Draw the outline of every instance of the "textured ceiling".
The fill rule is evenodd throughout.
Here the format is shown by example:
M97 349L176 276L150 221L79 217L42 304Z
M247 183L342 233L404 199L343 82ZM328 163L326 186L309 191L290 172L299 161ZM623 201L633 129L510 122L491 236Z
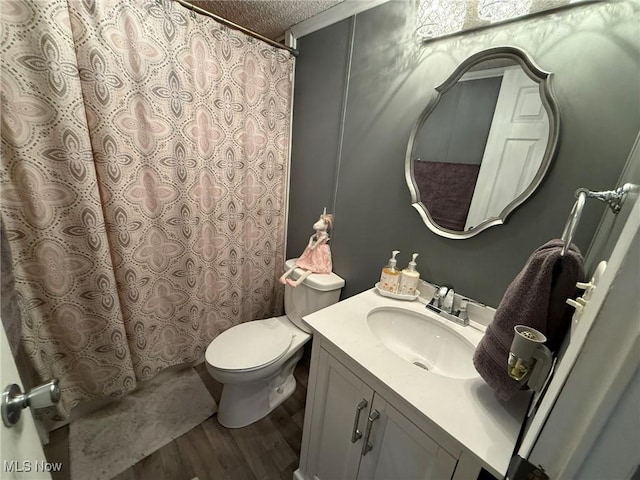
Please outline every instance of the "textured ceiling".
M290 27L319 13L343 1L344 0L192 0L193 4L204 9L273 40L279 40Z

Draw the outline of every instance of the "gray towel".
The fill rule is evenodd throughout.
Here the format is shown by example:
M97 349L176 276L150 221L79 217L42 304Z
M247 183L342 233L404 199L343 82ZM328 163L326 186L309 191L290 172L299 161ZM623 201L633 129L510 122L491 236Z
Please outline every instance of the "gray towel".
M525 266L508 287L497 309L493 320L476 349L473 360L475 368L489 385L502 400L508 400L521 388L521 384L509 377L507 373L508 354L514 334L514 326L521 324L534 328L548 337L547 346L553 351L558 349L570 324L573 310L564 302L568 298L575 298L577 291L575 284L585 278L583 259L577 247L573 243L562 258L560 252L563 244L562 240L551 240L533 252Z

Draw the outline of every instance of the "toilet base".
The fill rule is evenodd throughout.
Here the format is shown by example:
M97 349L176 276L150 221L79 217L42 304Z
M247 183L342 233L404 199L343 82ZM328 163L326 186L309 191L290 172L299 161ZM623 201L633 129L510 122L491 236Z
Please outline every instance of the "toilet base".
M296 381L292 372L304 353L301 347L293 356L289 358L277 372L268 378L249 382L224 384L217 414L218 422L223 426L229 428L240 428L251 424L266 416L295 392Z

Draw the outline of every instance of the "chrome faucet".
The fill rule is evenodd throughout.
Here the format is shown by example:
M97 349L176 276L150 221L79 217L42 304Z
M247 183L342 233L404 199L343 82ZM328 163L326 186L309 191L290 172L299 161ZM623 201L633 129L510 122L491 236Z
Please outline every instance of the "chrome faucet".
M461 303L459 311L454 311L454 303L455 293L453 287L450 285L442 285L436 289L432 299L430 301L425 308L435 311L446 319L450 320L460 325L465 326L469 325L469 320L467 308L468 299L464 299Z
M439 287L438 287L432 298L427 306L427 307L431 306L435 307L439 310L445 309L444 305L444 301L449 292L449 291L453 291L453 287L445 284ZM451 313L453 305L447 307L448 313Z
M442 302L442 310L450 314L454 313L455 292L452 286L448 286L448 290Z

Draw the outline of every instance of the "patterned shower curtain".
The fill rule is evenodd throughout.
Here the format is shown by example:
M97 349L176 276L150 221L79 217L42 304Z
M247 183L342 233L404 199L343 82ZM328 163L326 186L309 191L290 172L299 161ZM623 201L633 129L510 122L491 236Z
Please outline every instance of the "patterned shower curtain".
M292 59L288 54L189 11L170 0L16 0L2 0L0 40L2 108L1 194L3 223L9 240L22 319L22 345L40 379L59 377L63 391L59 413L64 417L76 403L100 397L121 395L167 366L199 360L213 337L235 324L281 313L282 291L277 280L282 271L289 135Z

